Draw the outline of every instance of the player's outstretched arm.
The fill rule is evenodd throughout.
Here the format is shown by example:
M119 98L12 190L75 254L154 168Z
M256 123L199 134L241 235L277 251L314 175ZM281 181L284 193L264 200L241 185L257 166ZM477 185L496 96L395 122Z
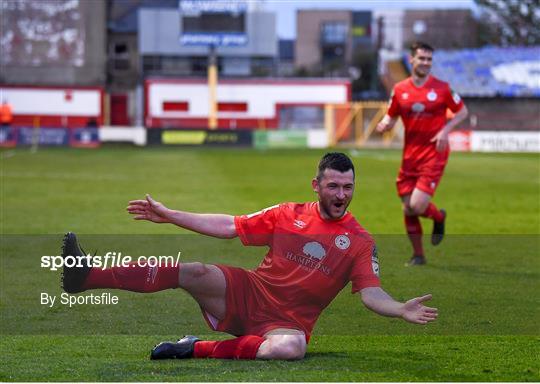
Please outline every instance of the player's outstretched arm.
M170 223L186 229L206 235L221 238L233 238L237 236L236 228L234 224L234 217L230 215L220 214L202 214L179 211L169 209L161 203L154 200L151 196L147 194L145 200L133 200L128 203L127 211L134 216L134 220L145 220L157 223Z
M397 121L397 117L392 118L387 113L383 118L378 124L376 128L377 131L381 133L391 130L393 128Z
M377 287L364 288L360 291L362 302L367 308L383 316L394 317L400 317L409 322L417 324L426 324L436 319L438 314L437 308L428 307L423 305L424 302L429 300L433 297L430 294L411 299L404 303L396 301L381 288Z

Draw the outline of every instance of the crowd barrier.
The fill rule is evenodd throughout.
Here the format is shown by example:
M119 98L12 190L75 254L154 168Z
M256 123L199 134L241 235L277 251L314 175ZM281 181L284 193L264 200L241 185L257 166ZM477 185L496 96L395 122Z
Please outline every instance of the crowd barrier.
M51 127L46 128L1 126L0 131L0 147L57 146L67 146L79 148L97 148L103 143L129 143L139 146L178 146L241 147L263 149L286 148L328 148L331 142L325 130L284 131L280 130L207 130L167 129L136 127L87 127L73 128ZM540 152L540 132L455 130L449 136L451 151L472 152ZM376 144L369 147L376 148Z

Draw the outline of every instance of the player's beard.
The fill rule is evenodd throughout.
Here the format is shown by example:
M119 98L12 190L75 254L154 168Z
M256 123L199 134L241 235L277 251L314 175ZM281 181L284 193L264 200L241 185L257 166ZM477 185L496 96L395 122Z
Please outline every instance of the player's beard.
M319 206L321 211L328 217L333 220L339 219L344 216L350 203L350 200L337 201L333 201L319 200ZM335 203L341 203L342 206L336 207Z
M429 66L418 66L418 67L414 69L414 72L417 77L421 79L424 79L428 77L430 73L431 69L431 67Z

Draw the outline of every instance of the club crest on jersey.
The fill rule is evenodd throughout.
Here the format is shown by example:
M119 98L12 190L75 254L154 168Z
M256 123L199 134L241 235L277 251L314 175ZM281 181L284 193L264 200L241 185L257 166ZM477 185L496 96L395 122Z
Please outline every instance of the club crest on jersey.
M438 96L436 92L432 89L427 95L427 99L430 101L434 101L436 100Z
M425 108L424 104L420 103L414 103L411 108L413 112L420 113L424 111L425 109Z
M459 103L461 100L460 96L459 95L459 94L453 91L451 91L453 100L455 104L459 104Z
M300 229L301 229L305 228L306 224L306 223L301 220L299 220L295 219L294 222L294 226Z
M335 238L335 244L339 249L344 250L348 249L350 245L350 239L345 235L340 235Z
M402 97L403 100L407 100L409 98L409 94L405 92L404 92L401 97Z
M326 252L322 245L320 243L316 242L309 242L304 245L304 246L302 250L305 255L316 259L320 261L321 260L326 256Z
M376 246L373 246L371 258L372 264L372 269L374 274L378 276L379 276L380 269L379 264L378 255L378 251Z

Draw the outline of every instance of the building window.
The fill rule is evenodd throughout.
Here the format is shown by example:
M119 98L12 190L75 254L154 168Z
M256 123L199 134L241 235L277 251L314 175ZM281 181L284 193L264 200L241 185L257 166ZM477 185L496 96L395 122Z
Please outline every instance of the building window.
M191 65L189 60L190 59L176 56L163 56L161 59L161 70L164 74L171 75L183 76L191 74Z
M208 58L206 57L192 57L191 60L191 75L199 75L203 76L207 74L208 68ZM218 74L219 72L219 57L218 59Z
M130 68L130 63L128 59L124 59L116 58L114 60L114 69L117 71L122 71L129 70Z
M114 52L115 56L123 55L127 55L128 51L128 49L127 44L122 42L123 43L115 43L114 48Z
M263 77L272 76L274 71L274 62L272 59L264 58L253 58L251 61L251 75L256 76Z
M123 42L114 42L112 49L112 55L113 67L115 71L124 71L129 70L131 66L130 63L129 56L128 47L127 43Z
M327 22L322 24L321 39L322 44L345 44L347 39L348 32L347 28L347 24L344 22Z
M154 72L161 71L161 57L159 56L143 56L143 71L146 72Z

